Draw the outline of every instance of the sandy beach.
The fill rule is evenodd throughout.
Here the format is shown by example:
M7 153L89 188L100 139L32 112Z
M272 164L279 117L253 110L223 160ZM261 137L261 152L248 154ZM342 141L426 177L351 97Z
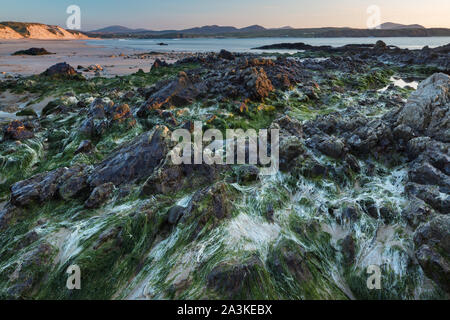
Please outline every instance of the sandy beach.
M79 66L88 67L91 65L100 65L103 69L101 75L107 77L118 75L125 75L137 72L140 68L148 72L156 58L169 62L173 62L186 55L186 53L166 53L147 55L137 50L129 49L113 49L105 47L92 45L83 40L0 40L0 76L3 77L9 74L17 74L26 76L41 73L54 64L62 62L67 62L75 68ZM25 50L33 47L43 48L54 54L41 56L12 56L13 53L19 50ZM95 75L95 72L82 72L87 77Z

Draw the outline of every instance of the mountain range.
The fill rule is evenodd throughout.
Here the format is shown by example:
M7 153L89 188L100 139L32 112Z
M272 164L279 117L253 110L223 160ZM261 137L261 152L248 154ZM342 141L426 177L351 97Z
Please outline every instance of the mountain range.
M95 30L89 31L89 33L104 34L137 34L141 33L154 34L164 34L171 33L205 35L209 35L225 33L235 33L258 32L273 30L294 30L295 28L288 26L277 28L268 28L258 25L253 25L242 28L238 28L231 26L226 26L210 25L179 30L162 30L158 31L145 29L141 28L137 29L133 29L119 25L115 25ZM376 29L389 30L412 29L425 29L424 26L417 24L406 25L397 23L387 22L378 26Z
M253 25L246 27L242 28L238 28L231 26L225 26L211 25L191 28L179 30L161 30L161 31L142 29L132 29L122 26L115 25L96 30L91 31L88 33L111 34L115 34L122 33L127 34L142 33L157 34L172 33L195 34L208 34L228 33L251 32L256 32L270 30L279 30L294 29L288 26L280 28L272 29L267 29L259 25Z

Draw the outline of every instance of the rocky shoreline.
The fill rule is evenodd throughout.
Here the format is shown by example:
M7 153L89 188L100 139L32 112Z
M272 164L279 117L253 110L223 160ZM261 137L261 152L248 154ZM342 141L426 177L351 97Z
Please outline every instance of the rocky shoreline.
M449 165L450 107L449 45L437 49L403 50L378 42L371 46L354 45L337 48L287 44L303 51L295 55L269 58L265 55L234 54L224 50L216 54L195 54L172 63L156 60L150 70L113 78L85 77L69 64L57 64L39 75L0 80L0 91L23 95L33 94L40 98L53 97L40 114L29 114L12 121L3 121L0 161L2 187L0 191L0 297L20 299L425 299L449 299L450 169ZM170 134L179 128L193 130L194 121L201 121L206 129L280 129L280 172L273 176L262 176L258 165L174 165L168 153L175 146ZM78 264L84 276L82 290L72 291L65 288L67 267ZM367 288L367 267L377 264L382 272L382 291ZM392 83L393 77L420 82L417 89Z

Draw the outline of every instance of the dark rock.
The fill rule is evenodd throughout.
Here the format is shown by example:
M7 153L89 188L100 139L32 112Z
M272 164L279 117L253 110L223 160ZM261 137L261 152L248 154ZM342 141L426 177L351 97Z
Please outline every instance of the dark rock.
M290 136L286 137L282 137L280 142L279 149L279 155L280 171L289 171L292 167L293 161L299 157L305 154L305 148L302 141L298 137L294 136Z
M78 197L84 193L88 192L89 188L87 182L87 178L88 174L85 169L86 168L79 165L66 169L60 177L58 177L59 184L58 185L58 189L59 195L62 199L67 200L73 199Z
M351 207L347 207L342 210L342 218L344 221L353 222L358 220L359 216L358 212L355 208Z
M235 58L235 56L230 52L226 50L223 49L219 52L218 57L220 58L228 60L234 60Z
M434 211L423 201L415 197L409 201L407 206L402 210L402 215L408 222L408 224L414 228L416 228L422 223L426 222L429 218L429 217L433 215Z
M25 206L35 201L43 202L52 199L57 193L59 180L62 175L67 169L65 168L60 168L53 171L36 175L26 180L18 182L12 185L11 190L11 202L18 206Z
M63 63L59 63L54 65L49 68L43 73L42 74L43 76L47 76L55 78L77 78L81 79L82 77L75 69L68 64L64 62Z
M185 207L180 206L176 205L169 210L168 215L168 220L169 224L173 225L177 224L177 223L183 215L186 209Z
M422 200L433 208L441 213L446 214L450 213L450 196L446 195L442 197L438 187L429 185L423 185L415 183L406 183L405 189L408 194L416 197Z
M54 54L49 52L46 49L42 48L30 48L30 49L18 51L12 54L13 55L29 55L36 56L45 55L49 55Z
M89 197L86 201L85 204L85 208L90 209L100 208L110 197L114 189L114 185L111 183L107 183L100 185L95 188L94 189Z
M342 244L342 251L345 265L348 266L352 266L354 263L356 255L356 248L355 241L352 235L348 235L343 239Z
M361 169L361 168L358 161L353 155L347 154L345 158L345 161L352 171L356 173L360 173Z
M16 120L12 120L8 125L3 128L3 139L6 140L20 140L18 141L29 139L34 137L34 133L28 129L22 121Z
M317 149L324 154L328 156L333 158L338 159L342 158L345 154L345 146L343 142L336 138L332 137L325 137L322 141L317 144Z
M425 161L424 163L415 163L409 171L409 175L410 181L420 184L429 185L437 185L440 187L440 191L444 193L450 193L450 177L446 175Z
M123 146L102 162L94 167L93 173L88 177L89 184L94 187L110 182L117 186L137 180L146 178L152 174L154 169L158 166L165 157L169 150L170 136L169 130L165 127L156 127L153 132L145 133L138 137L132 142L125 146Z
M449 119L450 105L450 76L442 73L436 73L420 83L419 87L410 97L407 103L401 111L398 118L398 123L408 126L418 135L424 134L436 140L444 142L450 142L450 123Z
M449 256L450 248L450 216L446 215L437 215L428 223L423 225L417 229L414 235L415 251L416 258L427 276L448 293L450 293L450 260Z
M242 165L238 168L237 172L239 183L244 183L253 182L259 179L259 168L255 166L251 165Z
M161 61L158 57L153 64L151 68L151 70L156 69L162 67L168 67L170 66L167 62L163 61Z

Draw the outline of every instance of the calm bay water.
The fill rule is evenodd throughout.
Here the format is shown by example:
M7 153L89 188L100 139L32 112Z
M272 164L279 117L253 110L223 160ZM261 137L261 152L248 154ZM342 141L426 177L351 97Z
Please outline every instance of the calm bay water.
M400 37L378 38L284 38L251 38L247 39L227 38L222 38L218 39L214 38L176 39L118 39L96 40L87 40L90 44L106 46L106 47L120 49L125 48L140 51L151 51L168 52L172 51L181 52L216 52L225 49L234 52L262 52L258 50L250 50L253 48L270 44L292 42L304 42L304 43L317 46L322 45L330 45L335 47L350 44L374 43L378 40L383 40L386 44L411 49L420 49L425 46L434 47L445 45L450 43L450 37ZM279 52L295 52L295 50L276 50ZM168 45L164 46L157 45L162 42Z

